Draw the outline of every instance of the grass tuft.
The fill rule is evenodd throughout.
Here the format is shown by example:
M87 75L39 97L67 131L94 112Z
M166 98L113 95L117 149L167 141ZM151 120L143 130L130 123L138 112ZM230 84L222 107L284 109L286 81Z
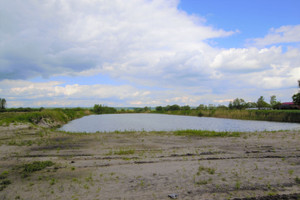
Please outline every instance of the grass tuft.
M174 131L174 134L178 136L192 136L209 137L240 137L242 133L240 132L220 132L212 131L200 130L188 129L186 130L180 130Z
M34 161L33 163L25 164L21 167L23 168L22 175L24 177L28 177L29 175L30 174L36 171L39 171L47 167L54 165L55 164L51 161Z

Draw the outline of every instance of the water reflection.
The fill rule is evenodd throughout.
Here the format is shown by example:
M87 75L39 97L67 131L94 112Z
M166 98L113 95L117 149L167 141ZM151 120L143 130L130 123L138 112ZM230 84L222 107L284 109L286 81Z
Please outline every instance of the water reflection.
M262 131L291 130L295 129L300 130L300 124L296 123L285 123L261 121L243 120L239 120L215 118L184 116L156 114L107 114L105 115L94 115L86 116L82 118L74 120L63 126L60 130L71 132L89 132L87 133L99 132L128 131L132 130L137 131L168 131L188 129L195 129L215 131L238 131L242 132L253 131Z

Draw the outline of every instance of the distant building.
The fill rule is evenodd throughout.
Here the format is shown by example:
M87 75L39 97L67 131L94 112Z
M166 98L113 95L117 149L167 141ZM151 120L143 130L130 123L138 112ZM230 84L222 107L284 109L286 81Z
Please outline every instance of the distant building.
M281 103L281 106L280 104L279 109L300 109L300 106L298 105L296 105L292 102L283 102L285 103Z

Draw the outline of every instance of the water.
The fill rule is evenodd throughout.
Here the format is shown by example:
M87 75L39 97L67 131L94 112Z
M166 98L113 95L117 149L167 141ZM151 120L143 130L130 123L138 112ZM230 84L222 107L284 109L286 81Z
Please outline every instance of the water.
M217 118L198 117L188 116L169 115L157 114L106 114L104 115L92 115L77 119L72 121L60 128L60 130L71 132L85 132L89 133L100 132L127 131L168 131L190 129L195 129L215 131L235 131L244 132L265 131L288 130L300 130L300 123L288 123L272 122L262 121L244 120L240 120Z

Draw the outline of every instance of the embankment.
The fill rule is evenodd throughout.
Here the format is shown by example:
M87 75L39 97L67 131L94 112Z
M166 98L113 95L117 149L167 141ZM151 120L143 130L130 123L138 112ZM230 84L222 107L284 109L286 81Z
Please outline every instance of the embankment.
M30 123L41 126L48 127L56 127L66 123L71 120L85 116L91 114L89 110L80 108L57 108L53 109L44 109L40 111L28 112L4 112L0 113L0 126L4 125L8 125L12 123Z

